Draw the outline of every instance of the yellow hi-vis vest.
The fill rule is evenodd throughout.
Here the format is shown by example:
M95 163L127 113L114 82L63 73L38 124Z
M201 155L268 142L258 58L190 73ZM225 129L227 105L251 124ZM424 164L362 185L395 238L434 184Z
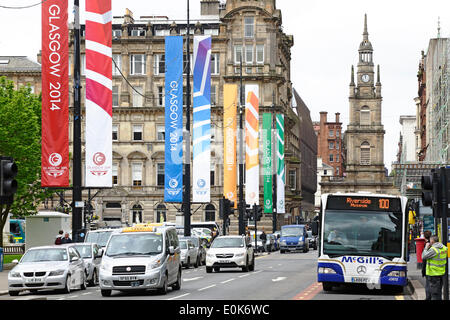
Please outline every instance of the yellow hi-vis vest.
M445 270L447 259L448 259L447 254L447 248L445 245L442 249L438 249L434 247L430 247L436 251L436 256L432 258L427 260L426 273L427 276L441 276L445 274Z

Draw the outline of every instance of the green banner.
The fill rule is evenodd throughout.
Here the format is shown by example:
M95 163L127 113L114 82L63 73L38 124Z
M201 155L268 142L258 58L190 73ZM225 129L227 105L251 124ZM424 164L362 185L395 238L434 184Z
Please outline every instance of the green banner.
M272 113L263 113L263 129L262 133L263 137L263 169L264 191L264 213L273 213L273 184L272 153Z

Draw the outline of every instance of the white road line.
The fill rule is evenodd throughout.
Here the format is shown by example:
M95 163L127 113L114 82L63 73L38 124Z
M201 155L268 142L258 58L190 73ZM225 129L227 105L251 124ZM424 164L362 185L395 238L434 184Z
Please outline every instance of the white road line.
M286 279L286 277L277 277L276 279L272 279L272 282L277 282L282 281Z
M221 284L223 284L236 280L235 278L232 278L221 282Z
M202 277L194 277L196 278L191 278L183 279L183 282L186 282L198 280L204 278Z
M202 291L210 288L216 287L216 284L214 284L200 289L198 289L198 291Z
M178 296L168 299L166 300L172 300L184 297L188 295L190 295L190 293L188 293Z
M243 278L251 275L249 274L245 274L240 276L239 277L239 278Z

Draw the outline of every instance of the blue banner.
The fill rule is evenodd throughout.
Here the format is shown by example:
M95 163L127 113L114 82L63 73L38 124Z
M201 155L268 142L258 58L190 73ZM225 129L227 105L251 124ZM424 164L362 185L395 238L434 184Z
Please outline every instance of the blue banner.
M165 183L164 202L182 203L183 199L183 37L179 36L169 36L165 38Z

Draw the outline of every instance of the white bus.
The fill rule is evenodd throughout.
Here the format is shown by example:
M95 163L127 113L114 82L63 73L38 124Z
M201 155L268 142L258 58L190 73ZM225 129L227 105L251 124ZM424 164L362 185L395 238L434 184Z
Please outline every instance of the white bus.
M347 194L341 193L323 195L320 216L318 272L318 282L322 283L324 291L332 290L333 286L346 283L351 284L365 284L371 289L378 289L382 286L394 286L401 290L407 285L408 235L407 197L364 193Z

